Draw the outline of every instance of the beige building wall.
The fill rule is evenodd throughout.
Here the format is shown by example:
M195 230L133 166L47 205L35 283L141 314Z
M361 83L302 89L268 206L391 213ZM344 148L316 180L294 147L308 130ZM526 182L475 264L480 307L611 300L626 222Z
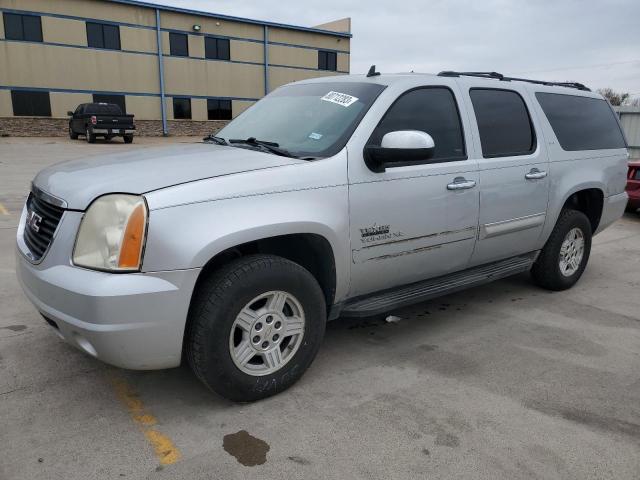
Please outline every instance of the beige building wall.
M350 45L349 38L339 37L335 37L323 34L283 29L281 28L269 27L269 41L290 44L307 46L317 48L322 48L346 51L350 51Z
M155 27L155 9L142 8L130 5L119 4L112 2L92 0L0 0L0 7L9 9L34 11L75 16L101 20L106 20Z
M201 17L173 12L161 12L161 28L181 30L188 32L193 32L193 25L197 24L201 26L200 34L206 34L228 36L260 40L263 40L263 26L205 17Z
M238 116L255 103L256 102L250 101L243 101L233 100L232 103L232 115L234 118Z
M50 95L51 109L52 117L67 117L67 111L74 111L79 104L92 102L93 98L91 94L75 93L51 92Z
M234 40L230 40L230 58L234 61L239 61L260 63L264 63L264 46L262 43L250 42Z
M0 68L0 85L8 85L12 86L104 91L159 92L157 57L152 55L133 54L110 50L81 49L30 43L14 43L8 44L3 42L0 48L10 68Z
M82 21L60 18L43 16L41 19L43 38L45 42L59 43L71 45L87 46L86 28L86 24Z
M278 87L291 82L313 78L336 75L336 72L328 71L324 72L320 71L303 70L283 67L275 67L271 66L269 70L269 83L270 91L272 91Z
M132 27L120 26L120 37L122 50L137 51L151 53L157 53L157 34L155 30L143 29Z
M0 90L0 117L9 117L13 116L12 102L11 97L11 92L8 90Z
M208 120L207 103L207 99L191 98L191 106L192 120L197 120L201 121L204 120Z
M191 57L204 58L205 56L204 37L202 36L188 35L188 42L189 56Z
M264 93L264 67L260 65L238 64L227 62L209 61L175 57L164 57L165 73L165 90L169 95L200 96L214 96L249 98L260 98Z
M314 49L310 49L284 46L278 45L269 45L269 63L272 65L286 65L310 68L314 69L318 67L318 51Z
M125 101L127 112L135 114L135 119L142 120L157 120L161 119L161 101L160 97L148 96L143 96L125 95Z
M0 38L4 38L4 20L2 16L2 12L0 12Z

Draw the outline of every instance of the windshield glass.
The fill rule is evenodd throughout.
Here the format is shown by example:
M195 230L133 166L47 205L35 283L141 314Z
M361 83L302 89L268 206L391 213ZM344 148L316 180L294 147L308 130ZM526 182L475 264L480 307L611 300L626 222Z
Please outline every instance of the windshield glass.
M298 157L327 157L335 154L342 149L362 118L384 87L373 83L337 82L296 84L279 88L258 102L222 129L217 136L228 140L245 140L251 138L261 141L277 143L279 147Z

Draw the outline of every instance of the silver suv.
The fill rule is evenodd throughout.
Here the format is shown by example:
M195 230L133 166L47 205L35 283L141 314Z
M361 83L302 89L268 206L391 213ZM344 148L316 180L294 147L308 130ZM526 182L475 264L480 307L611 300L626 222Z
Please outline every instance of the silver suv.
M100 360L128 369L175 368L185 357L205 385L231 400L250 401L281 392L301 377L319 350L327 320L351 316L370 316L528 270L536 284L556 291L574 286L586 267L593 236L622 216L626 203L627 143L608 102L580 84L556 84L509 78L493 73L462 73L378 75L372 68L369 74L309 80L278 88L203 143L155 148L61 163L37 174L20 220L17 238L17 271L25 293L61 338Z

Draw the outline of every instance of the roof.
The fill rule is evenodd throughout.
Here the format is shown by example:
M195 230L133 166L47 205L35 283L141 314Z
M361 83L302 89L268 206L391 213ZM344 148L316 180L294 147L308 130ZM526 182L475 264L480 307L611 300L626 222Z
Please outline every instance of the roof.
M214 13L157 4L135 0L105 0L110 2L160 10L212 18L266 26L315 33L348 38L352 38L352 34L347 32L338 32L311 27L306 27L259 20L245 18Z

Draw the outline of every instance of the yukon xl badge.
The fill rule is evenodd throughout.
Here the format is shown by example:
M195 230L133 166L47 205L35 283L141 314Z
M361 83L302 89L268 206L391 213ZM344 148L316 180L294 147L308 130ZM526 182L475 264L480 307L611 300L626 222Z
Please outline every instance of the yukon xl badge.
M399 238L404 236L403 232L398 231L396 232L391 232L390 225L378 225L374 224L374 225L364 228L360 228L361 240L362 243L370 243Z
M31 210L28 210L27 215L27 220L26 222L29 227L30 228L35 232L39 232L40 224L42 221L42 217L35 212Z

